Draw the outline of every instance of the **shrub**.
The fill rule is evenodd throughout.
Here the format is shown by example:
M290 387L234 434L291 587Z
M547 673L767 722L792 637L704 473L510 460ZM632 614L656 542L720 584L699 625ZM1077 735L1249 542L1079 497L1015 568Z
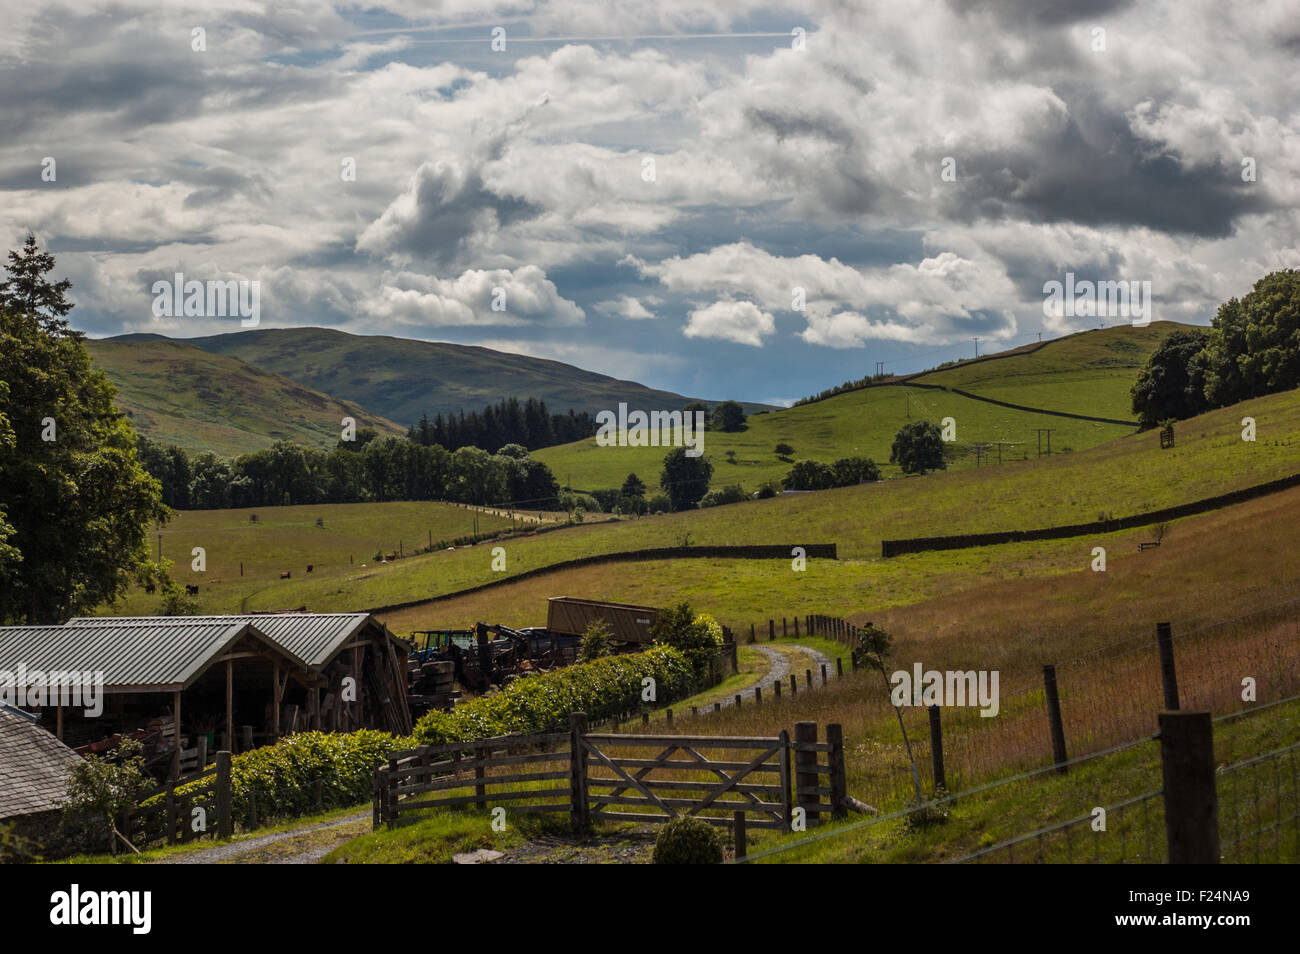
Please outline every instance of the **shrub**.
M410 742L377 730L360 730L350 733L303 732L295 734L277 743L232 756L232 815L241 825L249 826L251 819L249 794L255 792L259 822L273 817L290 818L317 812L314 788L316 780L321 780L321 811L351 806L371 799L373 764L387 759L390 751ZM200 786L194 784L176 788L181 795ZM162 794L149 800L146 804L162 799Z
M567 728L571 712L584 711L593 721L633 711L640 706L644 677L655 679L656 702L665 703L688 695L697 688L694 674L685 654L671 646L655 646L643 652L601 658L510 683L503 691L461 703L449 712L433 711L419 719L413 733L418 744L439 744L480 739L514 732L531 733L555 732Z
M768 499L779 495L780 491L780 486L774 481L769 480L760 485L757 494L758 499Z
M667 823L657 836L652 858L654 864L720 864L723 860L723 846L721 837L714 827L701 819L691 816L681 816Z
M732 432L742 430L745 424L746 416L742 406L737 402L729 400L720 403L714 408L710 422L714 428L718 430Z
M839 487L855 485L867 482L879 481L881 476L878 466L870 458L854 457L838 459L832 466L835 486Z
M156 613L161 616L193 616L199 614L199 603L196 598L188 594L182 586L174 581L169 580L163 584L163 597Z
M588 662L611 654L610 637L614 634L606 621L602 619L594 619L588 625L581 639L578 655L578 662Z
M934 422L919 420L904 425L897 433L891 449L890 462L899 464L904 474L923 474L929 471L945 469L946 463L944 453L945 447L939 427Z
M686 657L698 679L702 680L706 673L712 660L718 653L722 644L722 628L707 614L695 615L688 603L683 602L676 607L661 611L650 631L651 638L658 644L674 648Z
M775 445L774 452L778 457L785 459L792 457L795 452L794 447L788 443L784 442L780 442Z
M701 507L709 507L742 502L749 498L739 483L721 488L705 495L700 504Z
M670 498L666 494L660 493L650 498L647 504L648 511L654 514L666 513L672 511L672 503Z
M815 460L805 459L795 463L783 481L785 488L791 490L822 490L834 486L834 473L829 465Z
M105 756L88 755L84 761L75 765L69 778L65 807L71 814L83 816L106 839L111 852L116 853L120 839L125 840L115 825L122 811L136 804L141 794L151 786L145 771L142 744L137 740L126 739L113 754Z

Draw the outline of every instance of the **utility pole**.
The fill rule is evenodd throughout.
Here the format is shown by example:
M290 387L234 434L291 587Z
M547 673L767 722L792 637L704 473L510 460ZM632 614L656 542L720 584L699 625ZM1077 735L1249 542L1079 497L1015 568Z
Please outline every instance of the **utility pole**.
M977 358L979 357L978 346L978 338L977 336L973 338L975 351L975 357Z

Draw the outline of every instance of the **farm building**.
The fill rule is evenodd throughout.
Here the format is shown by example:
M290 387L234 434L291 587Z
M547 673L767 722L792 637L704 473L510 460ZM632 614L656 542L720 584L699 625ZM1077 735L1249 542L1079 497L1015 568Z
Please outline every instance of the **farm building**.
M647 644L651 641L650 630L656 621L660 610L653 607L567 597L553 597L548 600L547 630L554 633L578 636L582 635L590 623L598 619L607 623L612 631L612 638L617 641L632 644Z
M178 774L184 760L196 760L220 747L238 751L299 730L376 728L399 733L410 732L411 722L406 700L406 646L370 615L289 613L196 617L78 617L61 626L0 627L0 673L70 672L103 674L102 713L88 715L84 705L61 705L51 698L25 707L41 710L43 725L69 744L96 750L123 734L141 738L157 774Z
M406 697L408 645L367 613L322 613L289 612L203 617L85 617L72 619L68 625L112 626L129 619L161 626L182 625L186 622L236 622L251 625L310 674L282 687L278 703L283 717L279 721L281 734L308 729L348 731L360 728L375 728L399 734L410 733L412 725Z
M66 793L72 769L81 760L73 751L37 724L37 720L29 714L0 704L0 824L11 825L19 836L45 838L58 826L60 805Z
M177 617L74 621L61 626L0 627L0 671L22 696L17 703L40 711L42 725L68 744L98 749L101 741L126 734L143 740L151 767L159 774L178 774L186 737L234 739L233 726L251 725L264 742L275 734L265 712L278 713L277 701L288 683L309 681L311 672L251 624L231 617L198 619ZM37 693L57 673L79 676L76 694Z

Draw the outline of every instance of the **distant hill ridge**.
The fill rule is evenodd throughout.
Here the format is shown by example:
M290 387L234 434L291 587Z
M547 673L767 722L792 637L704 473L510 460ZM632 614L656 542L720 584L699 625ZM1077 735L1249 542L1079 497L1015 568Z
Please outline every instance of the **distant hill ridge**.
M344 401L351 401L403 426L416 423L422 414L435 415L482 408L507 396L540 398L553 412L596 411L616 407L620 401L649 410L679 409L693 398L586 370L557 361L497 351L484 347L381 336L361 336L326 328L262 329L183 339L185 343L209 353L233 357ZM160 340L160 335L136 334L107 340L142 342ZM747 411L771 409L764 405L746 404Z

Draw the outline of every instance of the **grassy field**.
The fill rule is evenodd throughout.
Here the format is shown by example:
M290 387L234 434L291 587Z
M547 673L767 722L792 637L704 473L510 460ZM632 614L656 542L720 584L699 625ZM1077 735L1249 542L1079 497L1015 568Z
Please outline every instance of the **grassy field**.
M404 429L352 402L339 400L274 373L247 364L237 358L211 354L181 341L128 342L108 340L88 340L87 345L96 365L103 369L118 388L116 405L130 416L136 429L151 439L181 446L192 452L208 450L228 457L255 450L282 438L320 447L333 447L339 439L342 417L353 417L359 427L374 427L382 433L404 433Z
M565 530L509 541L505 573L493 571L490 545L409 558L379 574L353 571L329 578L275 580L248 600L249 610L304 605L322 611L382 606L451 592L563 560L605 552L681 544L688 536L691 544L837 542L841 563L810 561L807 574L793 574L785 561L702 561L696 566L669 564L654 574L675 584L686 574L694 592L714 592L733 603L739 593L750 603L746 618L764 618L777 603L801 612L784 593L811 593L800 605L821 607L820 612L850 613L863 606L910 602L927 594L895 576L906 565L920 577L980 577L995 562L998 574L1037 574L1081 565L1083 540L999 547L992 559L973 551L917 555L902 561L879 561L881 539L1060 525L1143 512L1249 486L1293 473L1300 458L1300 392L1287 392L1217 411L1179 425L1177 447L1162 452L1155 433L1134 434L1085 452L800 495ZM1258 441L1242 442L1240 421L1245 414L1257 418ZM646 585L625 565L616 570L629 593ZM763 594L770 581L785 576L799 581L782 584L783 595ZM494 593L503 613L519 605L502 590ZM544 585L556 596L559 581L544 580ZM1136 540L1141 530L1118 539Z
M738 483L752 492L764 481L781 479L792 466L773 452L778 441L793 445L796 457L830 461L847 456L871 457L890 475L899 473L888 461L894 435L908 420L953 418L957 423L955 468L977 466L970 444L1009 442L1003 449L1004 460L1038 454L1038 428L1052 428L1051 445L1055 452L1083 450L1130 432L1130 428L1015 410L923 388L904 385L863 389L794 408L751 417L745 430L737 433L706 431L704 448L714 467L712 488ZM1011 357L970 362L914 378L915 382L961 388L977 395L1048 410L1132 420L1129 391L1144 360L1166 334L1186 326L1161 321L1143 329L1126 326L1077 334ZM665 449L660 447L601 447L592 440L543 449L534 455L548 464L562 483L587 490L618 487L632 471L650 486L657 486Z
M984 397L1049 410L1126 420L1134 419L1129 392L1149 354L1169 333L1194 327L1173 322L1155 322L1143 328L1124 325L1080 333L1050 342L1039 349L1010 358L970 362L915 377L918 382L962 389Z
M319 505L179 512L172 522L154 535L154 552L173 562L172 575L179 582L200 585L199 601L204 612L239 612L247 599L279 579L280 572L291 571L290 587L303 581L334 583L343 578L362 579L392 572L401 562L380 566L373 559L377 552L413 551L439 541L468 535L510 528L510 517L444 503L422 502L393 502ZM118 607L118 613L153 613L160 597L136 590ZM205 549L206 569L199 573L192 569L194 547ZM308 562L315 568L309 577L306 572Z

